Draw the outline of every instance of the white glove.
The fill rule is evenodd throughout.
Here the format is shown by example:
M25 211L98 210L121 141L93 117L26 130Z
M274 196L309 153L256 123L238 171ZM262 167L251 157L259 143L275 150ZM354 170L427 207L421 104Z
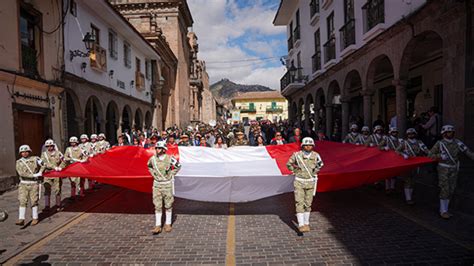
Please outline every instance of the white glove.
M78 161L81 163L87 162L87 160L85 159L83 160Z
M371 143L370 146L371 147L373 147L375 145Z
M57 171L61 171L63 169L61 167L57 167L53 170Z
M405 160L409 159L409 156L405 154L404 153L403 157Z
M32 175L34 176L32 177L41 177L42 175L42 173L37 173Z
M91 154L89 157L91 158L95 156Z
M442 155L441 153L441 159L444 160L448 160L449 158L449 156L443 153Z
M389 151L389 147L387 146L383 149L385 149L385 151Z

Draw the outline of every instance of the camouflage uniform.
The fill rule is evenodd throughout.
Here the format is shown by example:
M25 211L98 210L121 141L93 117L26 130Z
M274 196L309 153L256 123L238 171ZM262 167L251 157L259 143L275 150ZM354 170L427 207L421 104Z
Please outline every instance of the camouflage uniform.
M317 178L317 174L324 164L320 156L317 152L312 151L307 156L304 151L296 152L292 155L287 163L287 168L294 173L295 177L294 186L295 190L294 191L295 196L296 212L299 213L311 212L311 207L314 195Z
M62 168L64 165L63 158L64 158L62 153L56 150L52 152L46 151L42 153L41 158L45 165L45 170L52 171L59 167ZM50 196L52 191L56 197L61 195L62 178L45 178L43 184L45 189L44 194L46 196Z
M78 144L78 146L83 152L86 156L90 156L88 155L92 154L92 147L90 142L84 142L86 143L82 143Z
M96 153L104 153L106 150L110 149L110 143L108 141L104 140L100 140L95 143L97 143L95 147L96 149Z
M373 133L375 134L370 135L366 140L365 145L368 147L378 147L383 140L387 137L381 134Z
M462 153L466 154L471 160L474 160L474 154L464 143L457 139L448 140L446 139L442 139L437 142L432 148L429 153L429 157L436 160L440 160L437 167L440 191L439 198L445 200L449 200L454 193L456 187L459 169L459 154Z
M360 134L356 132L351 132L347 134L343 141L343 143L356 144L354 145L360 144L359 141L359 136Z
M233 146L248 146L249 144L249 142L245 139L240 140L236 138L232 139L232 140L230 144L231 148Z
M39 196L39 186L40 178L33 175L35 174L43 172L45 167L43 161L39 157L35 156L30 156L26 158L21 158L16 161L16 170L19 176L20 182L18 191L19 195L18 197L20 206L26 208L29 200L32 207L38 206Z
M72 147L74 146L71 146L66 149L64 156L64 161L68 164L72 164L76 162L82 162L86 160L87 156L85 152L78 146ZM83 180L79 177L70 177L69 179L71 183L71 195L72 197L76 196L76 189L79 195L84 195L84 184Z
M399 138L392 135L388 136L385 136L381 142L379 143L378 147L380 150L389 151L389 150L396 151L400 145L400 144L403 140ZM393 177L385 180L385 188L387 195L396 190L395 189L396 181L397 177Z
M161 159L155 155L151 157L148 161L147 165L150 172L154 179L153 188L153 202L155 207L155 211L160 212L162 211L162 205L164 200L165 210L172 210L172 205L174 201L173 190L174 190L173 186L174 177L180 169L181 165L177 161L175 158L165 154Z
M358 139L356 145L365 145L369 140L370 135L359 134Z

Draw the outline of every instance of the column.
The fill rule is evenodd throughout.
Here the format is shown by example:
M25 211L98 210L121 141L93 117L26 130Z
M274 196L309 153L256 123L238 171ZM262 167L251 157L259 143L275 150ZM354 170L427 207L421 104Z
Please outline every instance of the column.
M363 92L362 90L363 100L363 105L364 121L364 125L369 126L370 129L372 126L372 97L374 93L372 90L364 90Z
M342 117L342 127L341 136L343 139L345 135L346 136L349 131L349 98L343 97L342 99L341 97Z
M333 105L331 104L327 104L325 105L326 111L326 134L329 138L332 134L333 128Z
M397 123L397 127L399 131L401 136L404 136L405 134L407 122L407 100L406 85L406 81L396 79L392 81L392 85L395 86L396 96L396 103ZM389 122L391 121L386 121Z

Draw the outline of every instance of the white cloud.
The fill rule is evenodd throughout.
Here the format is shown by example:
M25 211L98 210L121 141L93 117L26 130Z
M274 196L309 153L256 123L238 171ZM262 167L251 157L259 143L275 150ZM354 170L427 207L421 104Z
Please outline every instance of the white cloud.
M193 30L197 33L200 50L198 57L208 62L207 69L212 83L223 78L227 78L237 83L250 84L261 84L275 89L279 88L279 81L284 72L283 67L276 67L270 64L268 68L264 63L269 62L236 62L229 64L220 64L215 62L239 60L256 57L243 50L244 48L256 53L258 57L267 57L278 56L273 48L283 45L281 41L273 39L267 41L267 37L284 34L285 29L281 27L275 27L272 23L276 10L277 5L273 5L269 8L268 3L261 0L251 1L252 5L244 8L239 7L234 0L187 0L194 20Z

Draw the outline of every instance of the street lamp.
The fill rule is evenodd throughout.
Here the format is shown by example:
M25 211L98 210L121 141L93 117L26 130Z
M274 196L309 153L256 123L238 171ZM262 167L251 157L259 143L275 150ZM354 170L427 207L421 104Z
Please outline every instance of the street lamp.
M91 34L88 32L87 32L82 41L84 42L87 52L84 52L80 50L69 51L70 53L70 60L71 62L74 58L75 57L88 57L90 54L92 47L93 49L93 44L94 44L96 40L96 36Z
M294 65L294 64L293 62L291 66L288 70L290 74L291 80L292 83L294 81L298 70Z

